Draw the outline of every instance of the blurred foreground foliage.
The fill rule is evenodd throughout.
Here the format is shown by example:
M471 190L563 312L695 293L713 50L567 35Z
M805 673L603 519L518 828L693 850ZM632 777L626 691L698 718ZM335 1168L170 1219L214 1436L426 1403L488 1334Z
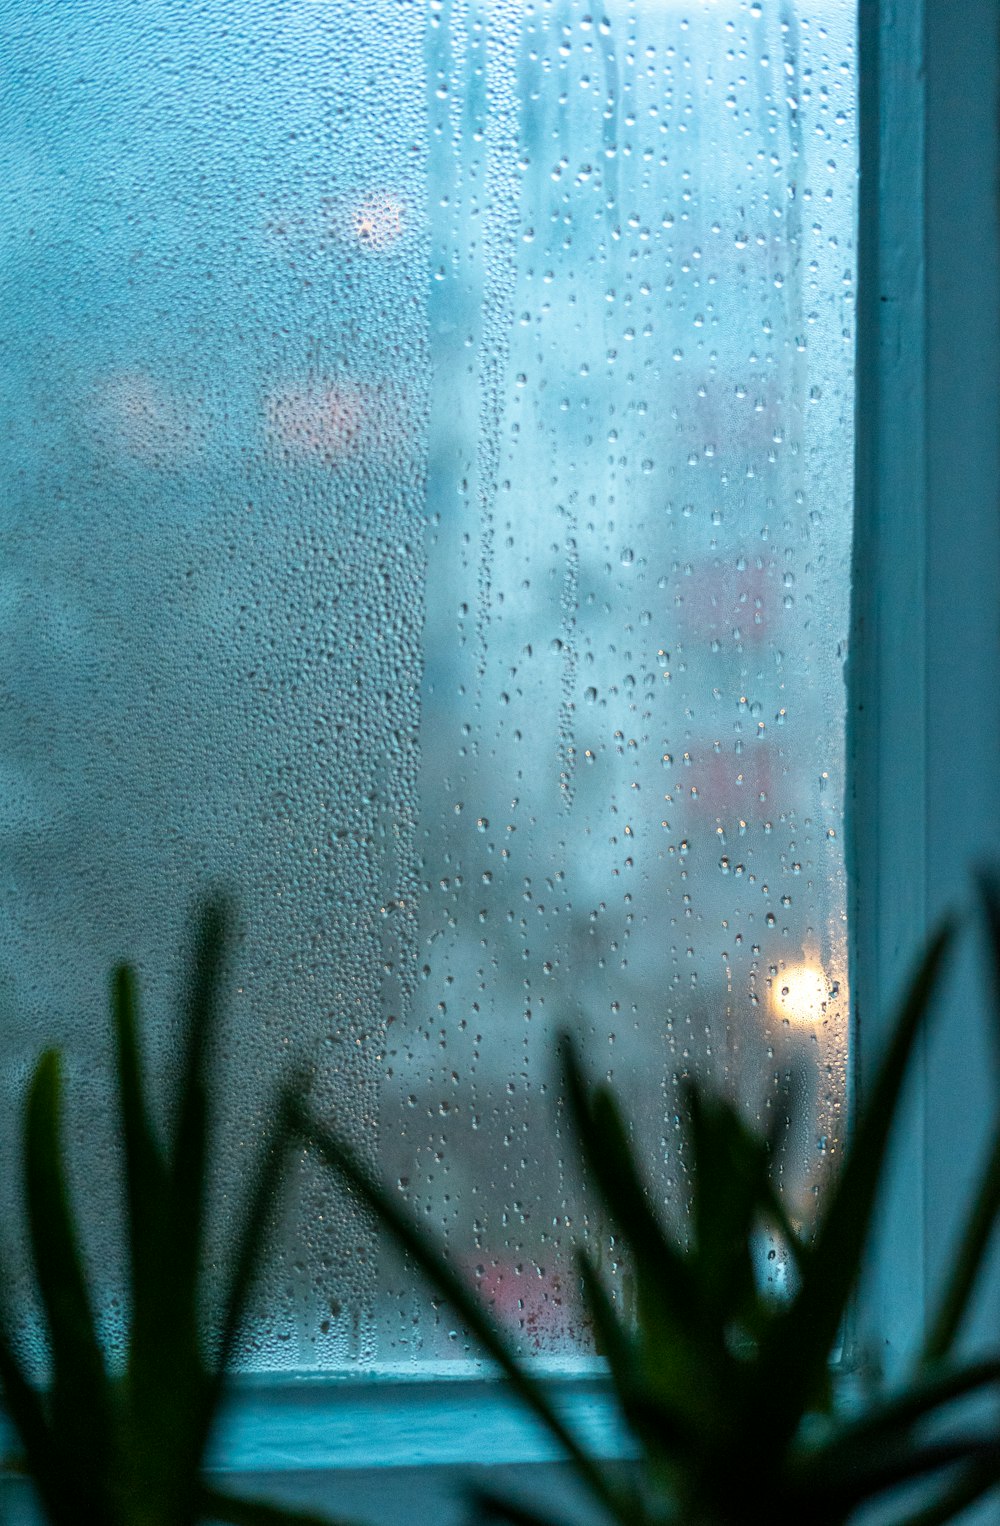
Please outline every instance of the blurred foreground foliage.
M29 1475L50 1526L187 1526L204 1519L254 1526L310 1526L313 1517L225 1494L205 1480L205 1452L223 1400L225 1375L242 1327L289 1153L288 1125L279 1121L259 1154L246 1202L234 1230L222 1296L216 1309L206 1290L207 1205L212 1153L209 1054L220 1003L220 983L232 916L222 900L206 905L199 916L185 1003L179 1072L163 1142L154 1124L140 1043L135 974L127 965L114 971L111 996L128 1259L126 1302L129 1311L123 1364L111 1364L101 1338L69 1184L63 1137L62 1063L55 1049L41 1055L30 1082L23 1118L24 1203L37 1298L43 1315L48 1375L36 1383L18 1354L17 1319L6 1298L8 1278L0 1273L0 1377L5 1407L21 1447L20 1470Z
M365 1166L346 1142L296 1099L289 1103L289 1122L393 1235L565 1453L598 1511L619 1526L746 1526L764 1519L776 1526L843 1526L860 1508L882 1497L891 1526L939 1526L990 1492L1000 1480L1000 1438L961 1401L1000 1393L1000 1359L962 1361L955 1348L1000 1208L1000 1121L941 1301L905 1383L844 1404L836 1400L830 1368L869 1247L890 1136L909 1062L928 1017L955 931L949 922L930 941L901 1003L886 1051L809 1234L792 1227L773 1180L774 1138L751 1130L739 1108L694 1081L687 1086L685 1114L690 1180L688 1235L682 1240L670 1234L651 1199L620 1103L608 1085L591 1085L568 1035L560 1043L562 1075L583 1170L630 1273L634 1294L627 1312L612 1295L590 1248L577 1246L576 1261L586 1311L609 1370L613 1400L635 1460L609 1464L585 1449L490 1310L459 1276L440 1243ZM479 1516L527 1526L553 1526L549 1515L478 1489L472 1496ZM985 876L979 884L992 946L1000 1034L1000 890ZM780 1244L790 1269L787 1291L779 1293L758 1275L760 1246ZM920 1505L908 1504L894 1506L894 1492L919 1485Z

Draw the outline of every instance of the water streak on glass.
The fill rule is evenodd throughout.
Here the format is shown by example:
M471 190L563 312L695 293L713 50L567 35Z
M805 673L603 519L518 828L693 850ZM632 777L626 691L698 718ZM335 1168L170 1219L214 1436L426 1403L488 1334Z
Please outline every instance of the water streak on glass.
M708 1076L762 1121L781 1116L780 1170L791 1212L805 1218L841 1132L847 1009L842 832L845 638L850 544L856 111L853 0L431 1L426 11L398 0L240 0L215 12L169 0L3 3L5 82L0 105L0 410L7 461L1 495L0 985L6 1158L27 1070L45 1042L66 1046L80 1180L113 1151L104 976L122 954L138 961L160 1066L168 1062L186 912L195 889L222 878L239 888L243 917L222 1059L230 1103L218 1152L222 1219L265 1126L274 1080L303 1056L316 1067L316 1099L445 1241L530 1352L569 1358L589 1348L576 1303L570 1246L586 1233L611 1273L612 1253L581 1203L553 1060L553 1034L568 1027L627 1102L665 1215L682 1220L685 1174L678 1110L683 1077ZM244 1360L264 1369L426 1361L469 1354L461 1333L308 1161L300 1171ZM110 1339L118 1323L112 1188L91 1212Z

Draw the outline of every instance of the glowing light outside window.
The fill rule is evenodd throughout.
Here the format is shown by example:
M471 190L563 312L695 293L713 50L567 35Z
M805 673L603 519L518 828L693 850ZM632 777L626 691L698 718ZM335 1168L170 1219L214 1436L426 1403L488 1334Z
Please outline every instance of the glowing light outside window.
M787 1113L781 1178L794 1213L810 1201L840 1132L847 1008L842 844L844 660L850 547L855 179L854 8L850 0L543 3L378 0L350 13L338 0L244 0L216 16L174 0L28 8L4 0L9 73L0 113L5 443L0 975L6 1004L4 1144L26 1066L45 1042L67 1047L79 1142L109 1154L103 972L125 952L137 959L164 1056L185 911L195 888L222 876L239 887L245 916L223 1065L234 1108L219 1148L221 1197L236 1191L280 1065L305 1056L317 1065L317 1098L448 1244L532 1352L568 1359L585 1350L569 1247L594 1227L580 1211L552 1065L553 1032L568 1025L629 1104L666 1214L681 1213L680 1081L708 1074L762 1119ZM245 1361L261 1368L433 1362L467 1354L453 1328L320 1176L302 1173ZM116 1249L96 1222L111 1329Z
M821 1023L826 1012L828 1003L840 994L835 990L831 991L830 984L821 965L805 963L788 966L774 979L771 992L772 1004L776 1016L792 1024L808 1026Z

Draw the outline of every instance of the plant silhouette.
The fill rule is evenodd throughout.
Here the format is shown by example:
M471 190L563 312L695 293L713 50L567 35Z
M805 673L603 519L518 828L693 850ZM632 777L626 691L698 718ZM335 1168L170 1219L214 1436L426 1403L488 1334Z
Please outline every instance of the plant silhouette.
M250 1526L319 1526L320 1518L225 1494L205 1480L205 1452L223 1399L225 1377L242 1327L288 1156L288 1126L279 1121L259 1155L252 1185L234 1235L223 1297L213 1319L205 1290L207 1197L212 1143L208 1052L220 1005L220 979L232 916L222 899L205 904L197 920L194 955L185 1004L181 1061L165 1143L156 1136L141 1053L135 973L125 964L113 974L111 1001L126 1210L129 1318L123 1369L113 1370L99 1335L78 1225L71 1200L63 1139L62 1059L55 1049L42 1054L29 1085L23 1125L24 1199L36 1290L44 1317L49 1373L44 1385L34 1382L17 1354L14 1315L2 1293L7 1280L0 1275L0 1374L5 1404L22 1448L22 1463L51 1526L189 1526L204 1518Z
M792 1227L773 1181L774 1140L751 1129L737 1105L692 1082L687 1089L685 1115L691 1182L686 1238L674 1238L663 1225L649 1194L619 1101L607 1085L590 1085L570 1037L561 1039L562 1075L584 1174L599 1199L603 1222L613 1227L635 1294L628 1312L612 1294L589 1248L577 1246L576 1261L582 1293L599 1348L606 1358L613 1400L634 1448L634 1461L610 1465L590 1454L564 1421L491 1312L459 1276L438 1243L370 1173L346 1143L297 1100L290 1103L289 1122L389 1229L564 1451L593 1502L618 1526L746 1526L761 1519L789 1526L842 1526L861 1506L902 1486L922 1484L920 1505L900 1506L893 1526L938 1526L990 1491L1000 1479L1000 1443L995 1435L948 1412L959 1400L1000 1389L1000 1359L959 1361L955 1346L1000 1206L1000 1124L948 1281L906 1384L845 1409L835 1398L829 1370L870 1239L891 1130L913 1048L927 1020L955 929L949 922L930 941L902 1001L887 1049L809 1235ZM548 1515L479 1489L474 1498L483 1516L524 1526L553 1526ZM758 1275L759 1249L767 1234L782 1245L790 1263L789 1288L780 1294ZM1000 994L1000 890L985 876L980 882Z

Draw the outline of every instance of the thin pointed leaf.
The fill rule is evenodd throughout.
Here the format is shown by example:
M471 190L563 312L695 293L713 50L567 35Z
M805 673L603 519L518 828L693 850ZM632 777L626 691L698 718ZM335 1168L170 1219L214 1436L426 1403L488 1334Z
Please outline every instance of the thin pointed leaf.
M149 1149L145 1166L134 1172L136 1188L143 1179L149 1198L129 1219L132 1248L131 1311L125 1382L120 1394L118 1452L133 1476L125 1477L122 1463L115 1468L114 1488L128 1500L134 1491L161 1501L161 1510L180 1521L189 1520L195 1476L203 1448L196 1424L205 1383L196 1340L196 1326L188 1296L177 1284L171 1219L172 1201L164 1162ZM148 1114L143 1131L150 1145L156 1146ZM126 1173L134 1161L126 1147Z
M931 1325L923 1351L923 1362L930 1363L940 1359L951 1349L965 1315L1000 1212L1000 1128L998 1126L981 1181L939 1309ZM981 872L977 878L990 946L994 993L993 1005L1000 1039L1000 884L992 873Z
M229 937L232 917L227 902L217 897L204 903L196 917L191 976L185 999L185 1015L180 1087L174 1125L173 1154L176 1159L186 1156L183 1137L189 1114L200 1111L200 1095L204 1086L208 1044L216 1023L222 964Z
M783 1116L776 1111L764 1132L763 1139L767 1170L766 1181L762 1187L761 1217L780 1238L783 1247L790 1257L797 1278L801 1278L805 1266L812 1254L812 1245L802 1230L794 1225L774 1177L774 1162L778 1147L778 1137L790 1117L787 1113Z
M468 1491L468 1498L475 1507L481 1519L492 1521L507 1522L511 1526L565 1526L564 1522L554 1517L542 1514L532 1508L521 1503L506 1499L490 1490L475 1488Z
M229 1523L229 1526L355 1526L345 1520L262 1501L233 1496L205 1484L199 1491L200 1516L206 1520Z
M694 1311L696 1292L681 1252L666 1236L651 1206L648 1192L638 1173L626 1127L614 1098L606 1087L589 1090L569 1035L563 1034L559 1040L560 1054L572 1117L585 1163L593 1175L606 1210L616 1219L635 1251L637 1265L656 1266L665 1301L677 1310Z
M874 1410L849 1422L812 1454L806 1451L793 1458L788 1476L790 1495L799 1502L820 1499L837 1505L842 1512L859 1505L888 1485L881 1481L887 1468L895 1468L894 1481L899 1482L910 1467L915 1476L927 1470L922 1449L915 1439L926 1422L936 1420L948 1405L1000 1382L1000 1361L981 1362L963 1371L943 1373L915 1384ZM954 1457L932 1463L932 1467L952 1466Z
M607 1361L611 1374L620 1393L626 1394L635 1378L635 1350L631 1335L619 1316L586 1249L578 1246L574 1254L579 1275L583 1284L584 1302L593 1324L599 1352Z
M608 1363L622 1417L649 1454L656 1454L658 1462L666 1452L672 1456L689 1451L698 1428L691 1424L691 1406L671 1404L662 1395L662 1378L652 1390L642 1364L643 1350L621 1321L592 1261L583 1248L577 1248L576 1261L584 1287L585 1305L593 1323L599 1350Z
M81 1472L81 1486L86 1476L99 1477L107 1451L110 1421L110 1390L96 1328L61 1153L61 1083L59 1054L49 1049L38 1062L28 1094L24 1130L25 1192L29 1234L38 1290L46 1318L52 1361L52 1420Z
M175 1307L179 1314L186 1303L189 1320L193 1322L203 1249L207 1167L208 1110L206 1083L207 1047L217 1019L219 989L229 918L224 901L207 901L197 918L191 976L186 996L182 1061L169 1160L172 1197L171 1236L173 1241L171 1274L176 1284Z
M647 1189L640 1176L624 1119L609 1088L601 1086L589 1091L570 1038L563 1034L560 1044L568 1100L585 1162L595 1179L605 1211L618 1225L631 1246L638 1293L638 1324L643 1333L645 1379L651 1401L674 1410L695 1406L704 1421L712 1414L725 1425L739 1375L725 1342L725 1320L702 1298L688 1258L666 1235L654 1211Z
M997 1486L1000 1481L1000 1471L996 1466L980 1463L963 1470L961 1475L936 1501L912 1514L908 1514L903 1521L898 1522L895 1526L946 1526Z
M732 1106L722 1099L711 1098L692 1082L685 1090L689 1134L693 1152L693 1214L699 1291L702 1301L723 1324L747 1312L755 1301L756 1285L750 1242L752 1229L761 1212L767 1195L768 1171L764 1142L748 1133Z
M994 1027L998 1050L1000 1050L1000 878L993 870L981 870L975 878L983 911L990 954L992 980Z
M1000 1478L1000 1445L991 1441L966 1440L933 1442L915 1446L910 1440L901 1444L894 1450L887 1449L870 1459L867 1467L855 1468L852 1474L843 1473L820 1484L816 1496L827 1506L835 1506L846 1515L862 1504L889 1490L900 1488L937 1473L964 1465L978 1467Z
M1000 1358L973 1363L961 1369L935 1373L918 1378L901 1393L883 1401L857 1418L846 1422L818 1455L823 1465L836 1469L851 1450L857 1446L875 1448L896 1432L904 1433L933 1416L947 1405L965 1398L979 1390L993 1386L1000 1387Z
M169 1291L169 1314L177 1347L183 1346L190 1360L200 1351L198 1317L201 1272L204 1259L205 1213L207 1190L209 1115L207 1093L202 1086L189 1106L179 1154L172 1159L164 1209L164 1225L169 1231L169 1242L164 1244L164 1272Z
M598 1464L587 1454L551 1405L542 1387L524 1370L507 1338L500 1332L428 1234L404 1212L343 1141L309 1115L301 1105L294 1101L288 1106L291 1126L374 1212L422 1272L440 1290L466 1327L509 1379L513 1389L565 1450L592 1493L606 1508L613 1509L615 1497Z
M279 1112L279 1121L262 1149L257 1165L256 1177L246 1210L223 1307L218 1365L220 1372L228 1367L245 1318L247 1305L267 1242L269 1223L280 1192L287 1153L291 1144L286 1108Z
M761 1370L774 1401L769 1413L772 1441L777 1431L789 1439L825 1377L827 1362L859 1273L901 1088L916 1039L927 1017L938 976L953 935L951 923L946 923L930 942L909 985L889 1045L848 1148L839 1177L833 1182L796 1295L761 1338Z
M137 1006L134 970L123 964L115 971L112 982L112 1011L115 1040L119 1102L125 1158L126 1198L134 1253L138 1248L140 1261L145 1264L145 1252L151 1239L148 1227L156 1212L155 1206L162 1195L166 1179L166 1169L154 1132L146 1099L137 1029Z
M927 1365L944 1358L951 1351L977 1284L981 1267L989 1247L1000 1211L1000 1128L998 1126L976 1197L938 1309L925 1342L921 1360Z
M28 1380L11 1342L9 1322L5 1310L0 1309L0 1389L3 1393L4 1407L16 1431L24 1452L25 1463L52 1521L70 1521L77 1501L77 1488L64 1467L50 1428L41 1397ZM0 1273L0 1286L7 1280Z
M299 1095L297 1088L285 1093L278 1111L278 1122L258 1158L256 1179L251 1191L230 1272L228 1288L223 1301L217 1358L205 1386L200 1445L205 1446L224 1382L245 1318L248 1303L266 1246L269 1222L279 1194L291 1137L289 1120Z
M172 1339L165 1313L167 1286L165 1278L163 1213L167 1180L166 1169L152 1126L145 1090L137 1028L137 1010L134 972L124 964L115 971L112 983L112 1011L125 1174L126 1204L131 1269L130 1286L131 1320L129 1347L129 1380L135 1390L144 1394L163 1383L163 1346Z

